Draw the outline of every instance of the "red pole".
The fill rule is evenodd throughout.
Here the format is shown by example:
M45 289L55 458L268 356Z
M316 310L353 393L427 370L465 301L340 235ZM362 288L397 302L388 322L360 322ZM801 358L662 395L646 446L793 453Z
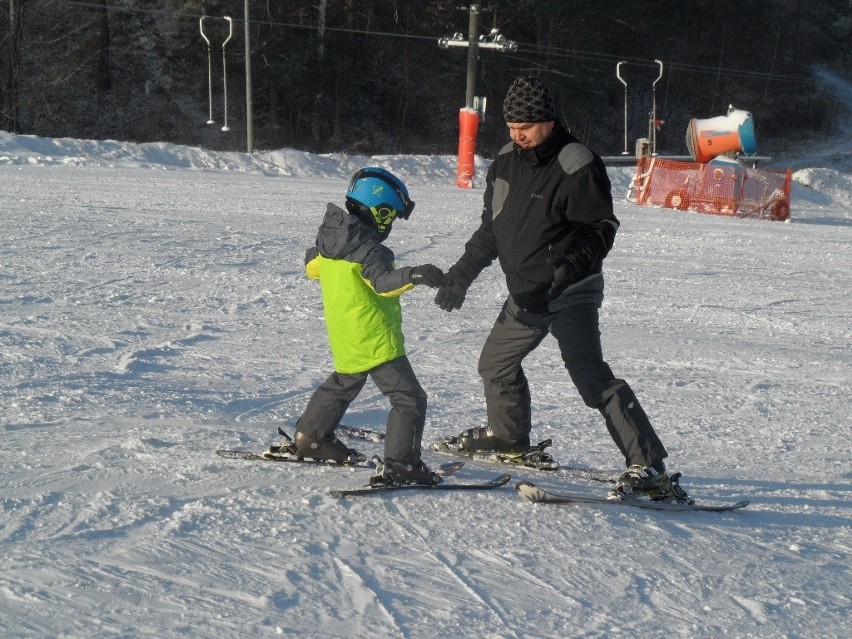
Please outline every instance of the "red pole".
M472 188L475 171L475 153L479 122L479 114L477 110L465 107L460 109L459 116L460 131L459 136L458 166L457 171L457 187L462 188Z

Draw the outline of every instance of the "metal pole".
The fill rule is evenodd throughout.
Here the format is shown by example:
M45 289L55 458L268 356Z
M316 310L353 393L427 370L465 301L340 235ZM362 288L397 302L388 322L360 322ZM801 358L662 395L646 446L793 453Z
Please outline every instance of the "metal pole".
M224 112L224 126L220 129L224 132L229 132L230 128L228 125L228 115L227 108L228 104L227 99L227 66L225 49L233 34L233 23L232 18L228 16L224 16L224 19L229 23L229 34L222 45L223 73Z
M617 64L616 74L618 78L624 85L624 149L621 155L629 155L628 148L628 133L627 129L628 113L628 93L627 84L620 74L620 66L626 63L622 61Z
M480 6L480 2L472 2L470 6L468 48L467 80L466 89L466 108L472 108L473 104L475 89L475 83L476 63L478 56L478 38L479 26Z
M212 58L210 41L204 33L203 25L205 16L202 16L199 21L200 32L207 45L208 61L208 98L209 114L207 124L209 125L214 123L213 117L212 94Z
M657 126L656 117L656 99L655 88L657 83L661 78L663 74L663 63L659 60L654 60L659 66L659 74L652 86L652 117L651 115L652 123L652 155L657 155L656 150L656 130Z
M245 58L246 94L246 139L247 153L252 153L254 144L253 123L253 109L252 90L250 33L249 10L249 0L245 0L244 7Z

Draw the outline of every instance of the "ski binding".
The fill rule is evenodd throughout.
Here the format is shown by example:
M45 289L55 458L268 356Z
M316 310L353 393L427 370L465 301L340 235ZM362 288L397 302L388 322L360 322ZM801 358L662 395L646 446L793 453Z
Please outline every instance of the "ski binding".
M361 468L376 469L375 461L367 461L366 456L353 450L348 460L342 462L324 459L316 459L299 455L291 437L279 426L278 433L283 437L282 441L271 445L267 450L259 453L251 451L226 449L215 450L217 455L224 458L259 461L305 463L309 464L326 465L334 467Z
M459 438L455 436L450 436L442 440L436 442L432 445L432 449L437 452L470 458L475 460L495 462L540 470L555 470L559 468L559 464L554 459L545 449L552 445L552 440L547 439L530 448L525 454L511 454L487 451L471 452L460 450L459 445Z

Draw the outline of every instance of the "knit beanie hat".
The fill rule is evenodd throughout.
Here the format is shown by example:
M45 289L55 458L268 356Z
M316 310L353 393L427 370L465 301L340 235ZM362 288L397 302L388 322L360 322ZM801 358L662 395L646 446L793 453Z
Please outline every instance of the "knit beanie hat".
M554 99L548 87L535 77L529 76L521 76L516 79L510 87L503 104L503 115L506 123L531 123L552 121L556 119Z

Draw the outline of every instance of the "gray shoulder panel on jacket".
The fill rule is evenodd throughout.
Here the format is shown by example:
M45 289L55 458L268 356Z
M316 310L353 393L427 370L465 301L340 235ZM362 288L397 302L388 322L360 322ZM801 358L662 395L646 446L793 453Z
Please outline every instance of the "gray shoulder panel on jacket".
M502 155L508 153L512 151L514 147L514 142L510 141L502 147L498 153L498 155Z
M574 173L590 163L594 160L594 155L590 149L578 142L568 144L561 149L558 156L558 161L565 172L570 175Z
M509 188L509 183L505 179L499 178L494 181L492 199L492 219L496 219L501 212L508 196Z

